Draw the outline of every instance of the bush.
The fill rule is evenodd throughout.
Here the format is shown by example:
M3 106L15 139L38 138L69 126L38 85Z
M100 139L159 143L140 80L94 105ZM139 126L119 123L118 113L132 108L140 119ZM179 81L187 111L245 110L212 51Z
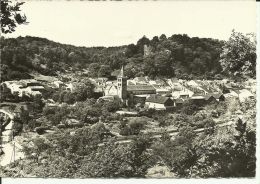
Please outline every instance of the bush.
M139 119L134 118L136 119L129 120L131 121L128 123L124 121L122 122L121 123L119 129L120 127L120 134L123 135L138 135L143 128L146 123L144 120L137 118Z
M45 133L47 129L48 128L42 127L36 127L35 130L39 135L41 135Z
M195 112L199 110L199 107L197 105L189 103L186 104L182 107L181 112L183 114L189 115L193 115Z

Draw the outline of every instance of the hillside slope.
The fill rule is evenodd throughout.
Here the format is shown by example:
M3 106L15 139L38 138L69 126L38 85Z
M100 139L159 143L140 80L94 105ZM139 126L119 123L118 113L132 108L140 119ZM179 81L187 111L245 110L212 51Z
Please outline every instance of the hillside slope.
M131 77L146 75L153 77L161 76L166 77L191 78L213 78L222 71L219 61L219 57L224 43L225 42L208 38L201 38L195 37L191 38L186 35L173 35L168 38L163 34L159 37L156 36L150 40L144 36L135 44L131 44L127 46L113 47L95 47L87 48L57 43L44 38L32 37L30 36L6 39L1 36L1 81L25 78L29 78L32 71L36 71L42 74L49 75L55 75L56 71L64 71L70 68L74 70L88 69L90 77L109 77L112 72L118 69L125 64L126 76Z

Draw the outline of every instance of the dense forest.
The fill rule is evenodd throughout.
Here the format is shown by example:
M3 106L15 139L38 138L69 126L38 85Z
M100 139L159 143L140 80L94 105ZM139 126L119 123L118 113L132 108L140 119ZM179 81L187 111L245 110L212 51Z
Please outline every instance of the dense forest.
M47 75L56 75L57 71L73 70L75 71L85 69L89 71L88 75L91 77L110 77L113 72L117 70L123 65L125 66L126 75L130 78L138 76L148 76L152 78L159 77L175 77L183 79L217 79L228 76L230 70L232 75L242 76L244 74L250 77L255 77L255 63L256 58L255 45L249 38L240 33L233 31L230 38L227 42L209 38L190 37L186 34L180 35L173 35L167 38L163 33L160 37L155 36L150 40L144 36L134 44L117 47L95 47L87 48L57 43L47 39L27 36L26 37L10 38L6 39L1 36L1 71L2 81L29 77L30 72L35 71Z

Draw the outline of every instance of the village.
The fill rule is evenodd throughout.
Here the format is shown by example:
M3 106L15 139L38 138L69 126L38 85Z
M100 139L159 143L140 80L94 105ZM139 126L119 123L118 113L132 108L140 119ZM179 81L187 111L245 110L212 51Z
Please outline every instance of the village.
M173 140L178 134L180 126L183 123L178 118L178 113L183 111L184 106L192 106L205 107L194 117L201 116L208 118L213 117L216 124L219 129L235 125L237 115L242 118L249 118L241 112L236 111L235 116L219 115L214 116L215 110L206 106L213 106L217 107L219 103L230 103L234 98L240 103L254 99L256 94L256 80L249 80L243 83L226 80L183 80L174 78L170 79L159 79L153 80L146 77L137 77L132 79L128 79L124 72L123 66L112 79L104 78L88 78L84 75L75 77L73 74L56 77L38 75L31 79L12 81L6 81L1 84L1 87L8 90L13 98L2 102L0 112L3 123L1 130L2 155L1 164L3 167L18 158L24 158L24 154L21 151L23 143L32 144L29 139L24 137L45 137L56 132L60 129L68 128L73 136L79 127L86 126L95 127L104 124L105 132L102 133L102 137L115 137L118 144L129 144L132 140L132 136L136 134L150 135L155 139L160 139L166 132ZM17 125L15 130L14 122L21 122L21 117L24 111L35 111L31 109L32 99L37 98L41 99L46 109L50 109L63 108L66 103L60 103L46 96L46 91L50 90L59 91L65 91L74 92L76 84L88 79L93 85L93 92L97 102L107 103L105 102L119 102L123 105L113 113L118 117L123 117L121 124L117 117L113 120L98 118L91 124L83 124L79 117L74 116L64 116L65 120L57 122L55 126L48 123L39 123L39 127L35 126L28 133L17 132ZM126 128L128 123L138 121L143 124L137 132L130 131ZM168 115L157 115L163 119L156 120L149 113L158 114L148 110L154 110L158 112L168 112ZM205 124L194 124L196 133L201 133L205 132ZM48 121L42 113L34 113L35 120ZM180 124L177 127L176 124L164 124L173 118ZM103 139L98 145L103 147L108 138ZM77 101L75 104L68 104L73 108L79 106ZM13 149L13 141L17 145ZM206 113L205 112L213 115L202 115ZM16 150L16 153L12 152Z
M226 98L238 98L240 102L242 102L249 98L254 98L256 91L256 80L251 79L244 83L236 82L224 79L222 80L183 80L174 78L170 79L159 79L153 80L146 77L137 77L129 80L124 74L124 69L123 68L113 75L117 75L118 76L111 78L115 80L108 80L108 78L84 78L80 80L90 80L94 86L94 92L98 98L107 101L112 101L117 98L124 102L126 106L135 105L160 110L168 110L175 107L180 107L185 102L189 101L195 104L203 104L220 101L225 101ZM2 87L10 90L11 94L20 98L25 97L40 96L49 88L56 90L60 90L62 89L73 92L78 81L81 81L72 77L71 81L65 82L55 77L39 75L33 79L13 81L6 81L1 84ZM53 100L51 99L42 99L49 103Z
M129 80L124 73L124 68L113 73L112 80L107 78L86 78L83 74L80 78L78 73L76 78L74 75L68 75L57 77L46 76L40 75L36 75L34 79L29 79L14 81L6 81L1 84L1 87L9 90L11 94L14 98L11 102L7 100L1 103L1 109L18 117L19 117L22 108L28 110L28 104L32 103L30 99L36 96L44 102L46 107L60 107L63 103L56 102L50 97L42 94L51 89L56 91L63 90L71 92L75 91L75 86L79 81L90 80L94 87L93 90L97 102L102 101L109 102L118 101L123 104L122 108L117 110L116 113L120 115L137 116L138 112L133 109L151 109L159 111L179 111L185 103L193 104L198 106L202 106L210 104L216 104L231 99L236 99L241 103L248 99L254 99L256 94L256 80L249 80L246 82L242 83L226 80L188 80L190 81L173 78L171 79L159 79L153 80L146 77L137 77ZM80 120L74 120L77 124ZM62 79L66 78L66 82ZM68 81L69 76L71 77ZM77 119L76 117L72 119Z
M118 145L131 145L136 138L144 136L153 140L155 144L168 137L173 142L182 130L191 128L195 135L212 135L216 132L229 131L235 126L238 120L247 121L249 127L255 129L254 114L254 104L256 96L256 80L252 78L245 80L232 80L227 78L210 80L205 79L199 80L187 80L175 78L139 76L128 78L123 65L121 68L112 72L106 77L91 77L88 69L76 69L71 67L63 72L57 71L55 76L45 75L34 72L30 74L31 78L27 79L8 80L1 83L1 103L0 107L1 133L0 166L4 166L26 158L38 159L35 149L36 145L32 140L39 139L46 140L50 137L59 134L65 135L66 130L73 137L84 128L89 129L99 136L96 146L105 147L112 139ZM27 145L34 151L25 157L24 149ZM150 54L149 48L144 44L144 57ZM155 177L152 173L148 171L147 177ZM40 163L45 163L45 159L41 159Z

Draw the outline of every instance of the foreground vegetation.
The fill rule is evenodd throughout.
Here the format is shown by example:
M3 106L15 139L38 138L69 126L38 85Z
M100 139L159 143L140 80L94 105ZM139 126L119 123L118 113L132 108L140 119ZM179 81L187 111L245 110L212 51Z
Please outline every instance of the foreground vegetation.
M148 170L159 165L166 167L177 177L255 177L255 148L256 144L255 131L255 101L247 101L241 104L237 101L212 104L202 107L187 108L191 105L184 106L179 112L152 112L151 110L139 112L140 117L126 117L107 111L106 106L103 102L97 102L93 99L86 102L79 103L75 106L64 105L55 109L44 108L42 116L38 119L28 119L28 114L24 113L22 117L24 123L22 137L25 156L24 160L18 160L6 167L1 167L1 176L63 177L78 177L82 178L95 177L146 177ZM72 116L77 117L80 121L71 125L66 120ZM155 130L157 126L162 130L158 133L162 136L156 137L150 130ZM38 130L38 135L31 132L36 126L45 128L42 132ZM174 136L166 131L174 127L178 130ZM220 126L229 120L233 121L230 125ZM243 120L237 118L239 113L243 115ZM64 122L63 127L59 126L60 122ZM49 133L47 127L53 127ZM156 127L148 128L157 123ZM121 134L121 138L116 133Z

